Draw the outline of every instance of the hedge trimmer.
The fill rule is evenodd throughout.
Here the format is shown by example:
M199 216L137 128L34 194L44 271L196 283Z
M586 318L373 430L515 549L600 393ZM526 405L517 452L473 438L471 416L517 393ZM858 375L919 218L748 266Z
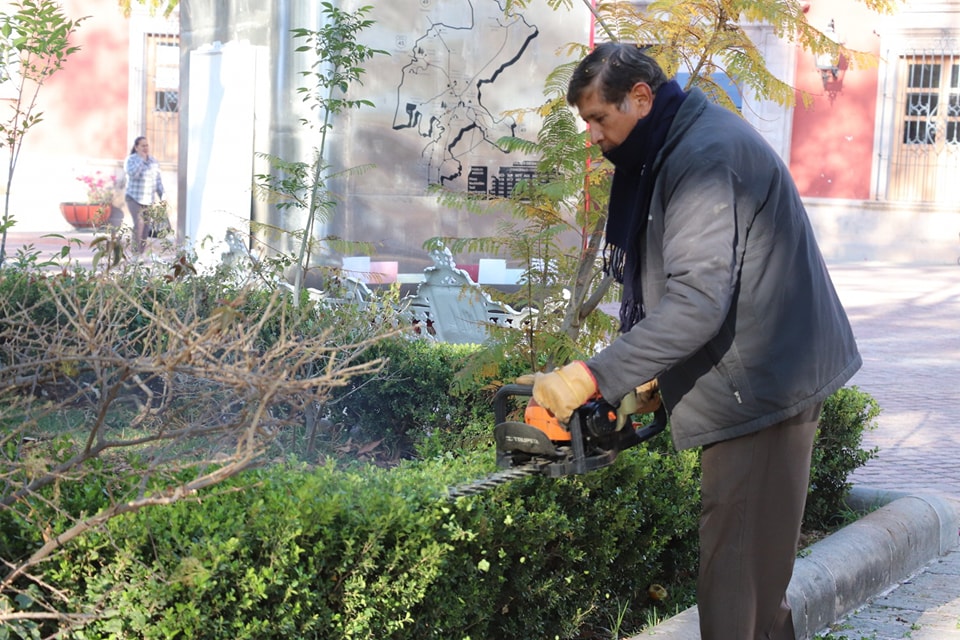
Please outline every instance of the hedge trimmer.
M614 462L619 452L648 440L665 429L668 415L662 406L655 412L652 424L636 428L629 424L617 430L617 409L603 399L591 400L576 410L565 428L556 418L532 400L532 385L508 384L500 388L494 398L496 425L494 432L497 466L501 469L486 477L451 489L449 494L451 498L475 494L524 476L541 475L552 477L580 474L607 466ZM530 397L524 412L524 422L507 421L508 399L516 396Z

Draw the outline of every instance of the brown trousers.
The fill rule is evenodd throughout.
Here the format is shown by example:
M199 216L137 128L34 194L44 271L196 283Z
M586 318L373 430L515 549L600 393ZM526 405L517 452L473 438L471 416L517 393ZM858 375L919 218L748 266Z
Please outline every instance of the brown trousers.
M700 521L700 569L698 583L698 605L702 640L795 640L792 617L785 595L792 574L809 480L812 451L821 404L756 433L707 446L702 452L702 511Z

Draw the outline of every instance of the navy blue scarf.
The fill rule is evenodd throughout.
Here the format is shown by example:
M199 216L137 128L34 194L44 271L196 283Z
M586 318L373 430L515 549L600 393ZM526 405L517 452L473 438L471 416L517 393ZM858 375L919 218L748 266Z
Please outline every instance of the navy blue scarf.
M676 81L670 80L657 90L651 111L647 116L639 120L624 142L603 155L615 165L606 226L604 257L604 272L613 276L618 283L625 284L620 311L620 331L627 331L643 317L642 293L640 279L640 257L655 177L652 168L657 155L665 143L670 126L686 95Z

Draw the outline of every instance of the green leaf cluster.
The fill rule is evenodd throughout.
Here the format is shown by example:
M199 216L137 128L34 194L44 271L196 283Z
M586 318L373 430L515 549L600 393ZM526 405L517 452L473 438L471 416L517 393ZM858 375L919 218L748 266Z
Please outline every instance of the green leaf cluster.
M191 500L115 518L103 532L90 534L45 566L44 577L71 595L78 610L102 605L95 619L75 621L70 637L87 639L199 637L208 638L360 638L371 639L576 637L581 630L604 623L610 597L631 598L637 613L647 604L646 590L652 580L673 587L678 569L695 557L696 457L637 450L607 471L561 480L529 478L482 496L448 501L444 485L484 472L489 452L403 465L395 469L275 466L238 477ZM0 518L0 539L17 534L16 524ZM86 493L96 503L96 488Z
M482 214L505 212L492 235L477 237L446 237L429 239L427 248L443 243L455 253L463 251L509 256L525 267L519 290L509 296L497 291L497 297L517 308L528 307L539 310L523 332L507 331L495 332L495 340L473 366L480 369L510 353L522 353L530 371L555 363L563 363L592 352L596 345L613 334L615 327L612 317L590 313L605 299L610 282L600 271L600 256L612 168L602 157L598 147L588 146L588 136L565 101L566 86L575 64L558 65L548 76L545 86L546 102L538 107L510 112L517 117L536 117L543 123L535 141L516 137L502 137L497 143L507 151L537 158L536 179L519 182L508 197L469 194L436 187L434 191L442 205Z
M866 449L862 448L862 441L865 433L877 427L876 419L882 412L874 398L855 386L840 389L825 401L819 421L816 444L813 454L810 486L804 514L804 525L809 529L828 530L838 522L845 512L844 501L852 486L848 479L850 474L877 456L877 447Z
M132 10L132 5L135 3L147 8L151 16L155 15L159 12L165 17L169 17L180 4L180 0L118 0L118 5L125 17L130 17Z
M796 43L804 50L817 54L828 52L838 56L842 54L855 66L866 67L875 66L877 61L872 54L854 50L834 41L823 31L808 22L801 3L793 0L657 0L647 3L615 1L601 2L595 7L583 0L597 18L598 29L607 39L647 46L670 76L680 70L689 70L690 76L689 87L698 86L717 102L731 108L735 105L711 76L721 72L742 89L749 89L754 96L793 106L797 91L770 72L761 53L746 31L746 26L758 23L769 26L776 37ZM878 13L891 13L900 3L896 0L861 0L867 8ZM547 5L554 10L572 8L575 0L550 0ZM531 6L532 0L513 0L507 4L508 9L521 10ZM801 92L802 102L807 106L813 97ZM583 48L575 43L571 48Z
M370 100L346 98L352 84L360 84L365 70L362 65L377 55L388 54L385 50L372 48L357 41L358 34L370 28L375 22L364 17L372 10L372 6L363 6L352 12L345 11L328 2L321 2L322 10L325 17L324 24L317 30L298 28L292 30L292 35L305 43L296 48L297 52L313 54L314 60L308 69L300 73L309 85L297 88L304 101L313 107L320 116L324 129L328 126L330 117L345 110L374 105ZM302 124L311 125L309 121L303 119Z
M342 10L330 2L322 2L323 25L319 29L297 28L291 31L292 37L302 42L294 51L308 55L309 68L300 72L307 84L296 89L319 123L306 117L300 120L301 125L319 128L320 140L318 147L314 148L312 162L292 161L263 153L270 166L270 173L255 175L257 193L282 211L300 210L307 213L303 228L292 232L299 245L295 262L294 300L298 301L302 290L304 277L319 249L314 238L315 225L329 220L338 201L327 188L330 167L326 159L326 144L333 117L345 111L373 105L370 100L349 97L355 85L361 85L366 69L362 66L378 55L389 55L387 51L364 45L357 38L375 23L366 17L373 6L363 6L352 12ZM354 167L341 173L347 174L358 173L370 167ZM337 246L338 238L325 238L327 245Z

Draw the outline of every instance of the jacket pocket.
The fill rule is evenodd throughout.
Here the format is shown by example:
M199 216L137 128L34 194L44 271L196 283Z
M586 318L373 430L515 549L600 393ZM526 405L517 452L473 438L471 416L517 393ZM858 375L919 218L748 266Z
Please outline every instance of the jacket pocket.
M755 398L744 367L735 343L725 328L721 332L721 336L707 344L706 349L716 371L726 384L730 395L738 405L753 405Z

